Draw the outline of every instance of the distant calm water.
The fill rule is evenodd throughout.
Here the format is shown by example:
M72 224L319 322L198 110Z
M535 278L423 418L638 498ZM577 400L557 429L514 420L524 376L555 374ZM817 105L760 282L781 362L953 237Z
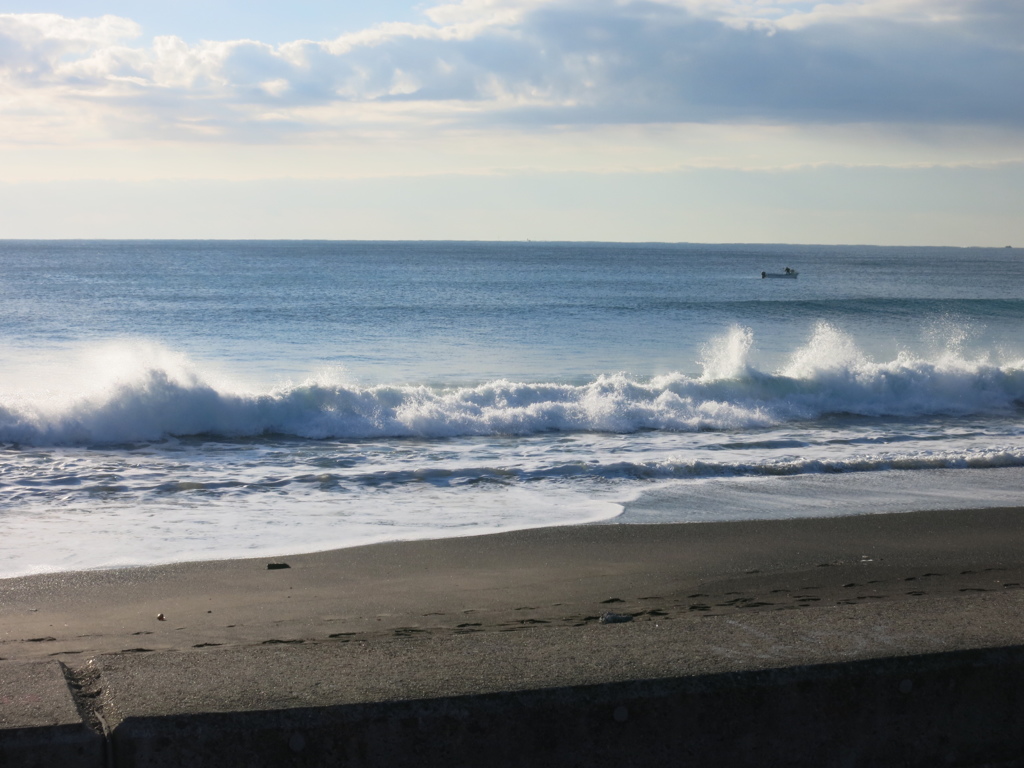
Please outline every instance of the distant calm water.
M635 522L847 514L919 508L1020 504L1024 472L1024 251L1009 249L573 244L540 243L0 241L0 574L308 551L386 539L463 535L510 528L609 520ZM797 280L760 279L787 266L800 271Z

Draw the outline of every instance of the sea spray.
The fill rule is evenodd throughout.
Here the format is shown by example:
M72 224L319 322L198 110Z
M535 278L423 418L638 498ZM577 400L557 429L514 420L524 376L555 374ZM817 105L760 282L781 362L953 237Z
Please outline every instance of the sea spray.
M749 356L754 340L754 334L750 328L733 326L726 335L713 340L703 347L700 362L703 371L701 379L705 381L713 381L727 379L749 379L754 372L749 363Z
M583 384L492 381L475 386L445 387L397 384L362 387L315 379L258 393L217 388L178 354L173 366L147 361L147 365L122 367L114 379L82 384L86 394L11 398L0 406L0 442L39 446L120 444L194 435L228 439L272 435L335 440L404 437L432 438L586 432L633 433L643 430L675 432L761 428L837 414L883 417L1016 414L1024 401L1024 360L995 365L984 358L969 360L946 351L934 361L903 352L890 362L872 363L846 335L822 323L807 345L795 351L781 372L760 372L745 361L754 338L746 328L730 334L706 354L704 372L697 377L675 372L645 379L622 373L600 375Z

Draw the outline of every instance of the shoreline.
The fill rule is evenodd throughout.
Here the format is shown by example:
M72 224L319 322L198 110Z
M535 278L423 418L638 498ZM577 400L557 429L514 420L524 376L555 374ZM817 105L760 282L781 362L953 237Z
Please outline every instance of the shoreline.
M87 532L83 538L75 534L77 528L58 525L48 543L35 538L19 539L16 526L0 555L9 571L0 570L0 580L58 573L129 569L194 562L286 557L380 544L493 535L539 527L570 527L600 525L643 525L667 523L700 523L814 518L1015 506L1020 502L1019 488L1024 487L1024 467L970 468L836 474L803 474L769 477L716 478L709 482L655 483L627 495L592 501L589 513L549 523L549 507L540 507L542 513L504 528L486 522L449 528L415 528L397 533L384 526L322 529L317 521L310 527L301 509L286 507L288 523L281 528L284 538L268 543L258 536L250 540L244 532L225 538L224 531L211 530L209 517L175 521L173 531L123 529L116 518L106 521L111 540ZM486 507L489 499L481 498L477 507L462 509L474 521L475 510ZM32 556L51 546L50 557ZM189 537L201 531L199 544ZM167 510L153 515L159 521ZM503 498L503 506L516 506ZM84 518L75 525L87 525Z

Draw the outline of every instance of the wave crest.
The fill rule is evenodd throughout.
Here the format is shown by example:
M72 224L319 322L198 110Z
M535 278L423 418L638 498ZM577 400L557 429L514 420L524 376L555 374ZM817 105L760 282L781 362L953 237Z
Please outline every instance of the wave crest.
M260 393L247 393L209 382L179 360L170 365L151 360L81 396L4 397L0 402L0 442L32 445L133 443L175 436L204 435L229 438L273 434L318 439L508 435L579 431L625 433L647 430L679 431L751 429L837 414L894 417L1014 413L1024 404L1024 363L1000 364L946 352L933 361L904 354L887 363L871 363L840 332L822 325L806 347L796 352L781 372L760 372L746 362L752 337L741 329L722 341L718 352L708 352L704 373L698 377L676 372L643 380L623 373L601 376L582 384L493 381L479 385L447 388L405 385L356 386L322 379Z

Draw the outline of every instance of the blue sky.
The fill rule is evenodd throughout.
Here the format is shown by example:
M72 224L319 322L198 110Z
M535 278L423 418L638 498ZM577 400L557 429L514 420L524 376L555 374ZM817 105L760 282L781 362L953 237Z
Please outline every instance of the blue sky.
M140 25L144 36L175 35L192 44L205 40L222 40L251 39L279 45L297 39L326 39L368 28L377 23L414 21L423 18L419 10L427 5L406 0L376 0L372 2L292 0L286 4L276 0L101 0L57 0L50 2L35 0L11 0L2 4L5 12L22 14L45 12L76 18L114 15L132 19Z
M611 0L468 0L444 3L375 2L130 2L124 0L6 2L0 21L0 237L270 237L624 240L985 245L1024 244L1024 5L1017 0Z

